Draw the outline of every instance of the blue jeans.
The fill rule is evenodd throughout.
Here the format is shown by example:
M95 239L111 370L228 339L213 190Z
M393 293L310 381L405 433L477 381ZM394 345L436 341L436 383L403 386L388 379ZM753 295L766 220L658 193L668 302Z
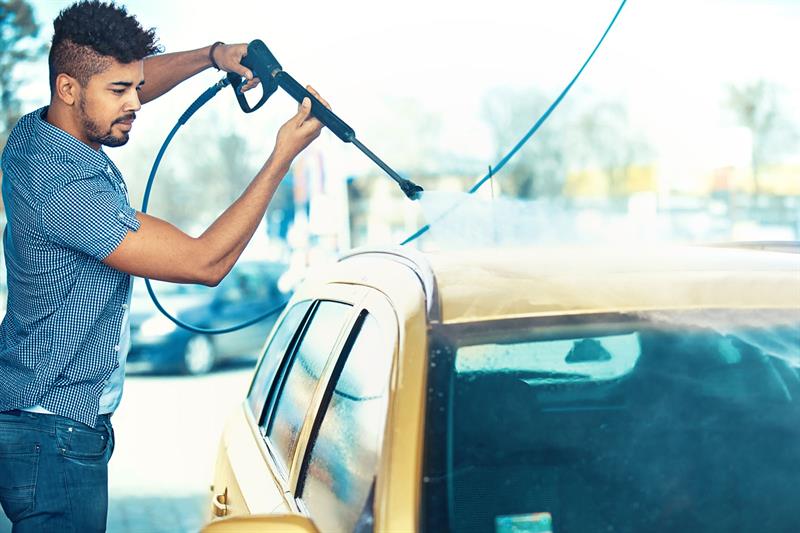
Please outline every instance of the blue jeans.
M19 411L0 412L0 504L13 525L13 533L42 532L103 532L106 528L108 501L108 484L107 465L114 448L114 436L109 417L105 415L99 418L94 428L58 415L38 414Z

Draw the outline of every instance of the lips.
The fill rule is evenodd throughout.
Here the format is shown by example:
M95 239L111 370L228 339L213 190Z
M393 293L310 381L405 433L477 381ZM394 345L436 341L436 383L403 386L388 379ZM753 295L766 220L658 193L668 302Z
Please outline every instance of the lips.
M118 124L125 126L131 127L136 117L135 118L135 115L122 119L118 119L113 123Z

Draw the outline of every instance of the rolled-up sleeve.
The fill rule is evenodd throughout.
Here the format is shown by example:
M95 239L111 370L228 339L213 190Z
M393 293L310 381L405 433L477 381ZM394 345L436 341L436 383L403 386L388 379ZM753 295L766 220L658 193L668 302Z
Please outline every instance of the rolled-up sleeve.
M54 243L89 255L99 260L103 260L117 248L129 231L137 231L140 226L135 210L129 206L123 194L119 192L103 177L71 181L52 193L41 207L41 222L44 235Z

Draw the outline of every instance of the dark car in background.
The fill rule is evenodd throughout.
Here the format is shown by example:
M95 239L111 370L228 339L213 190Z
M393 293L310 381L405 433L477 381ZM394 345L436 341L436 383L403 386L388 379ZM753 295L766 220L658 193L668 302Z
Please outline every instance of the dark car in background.
M219 335L198 334L179 327L158 311L148 295L144 280L135 281L131 307L131 344L127 367L132 372L183 373L193 375L205 374L224 361L256 359L266 336L272 327L279 311L272 316L244 329ZM291 295L281 291L277 283L287 268L285 264L260 261L239 262L217 288L198 285L152 282L160 304L179 320L203 329L219 329L242 323L282 304Z

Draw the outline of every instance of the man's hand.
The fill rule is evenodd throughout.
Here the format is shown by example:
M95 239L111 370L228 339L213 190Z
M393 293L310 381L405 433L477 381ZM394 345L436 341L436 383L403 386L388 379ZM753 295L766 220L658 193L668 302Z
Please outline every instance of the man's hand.
M298 107L298 113L284 124L278 132L273 156L282 161L290 162L314 140L318 137L323 126L317 118L311 115L311 101L306 97ZM329 104L309 85L305 88L318 100L330 110Z
M242 92L249 90L257 86L260 82L259 78L255 78L251 70L241 64L241 59L247 55L247 44L233 44L229 45L221 45L216 47L213 52L213 59L222 71L237 73L248 80L241 88Z
M140 100L142 104L156 99L187 79L209 68L210 64L209 60L210 46L193 50L152 56L143 59L145 82L140 93ZM222 44L213 49L213 59L223 71L236 73L246 78L247 82L242 86L242 90L249 90L258 85L261 80L253 77L253 72L241 64L241 60L247 54L247 44L238 44L226 45Z

